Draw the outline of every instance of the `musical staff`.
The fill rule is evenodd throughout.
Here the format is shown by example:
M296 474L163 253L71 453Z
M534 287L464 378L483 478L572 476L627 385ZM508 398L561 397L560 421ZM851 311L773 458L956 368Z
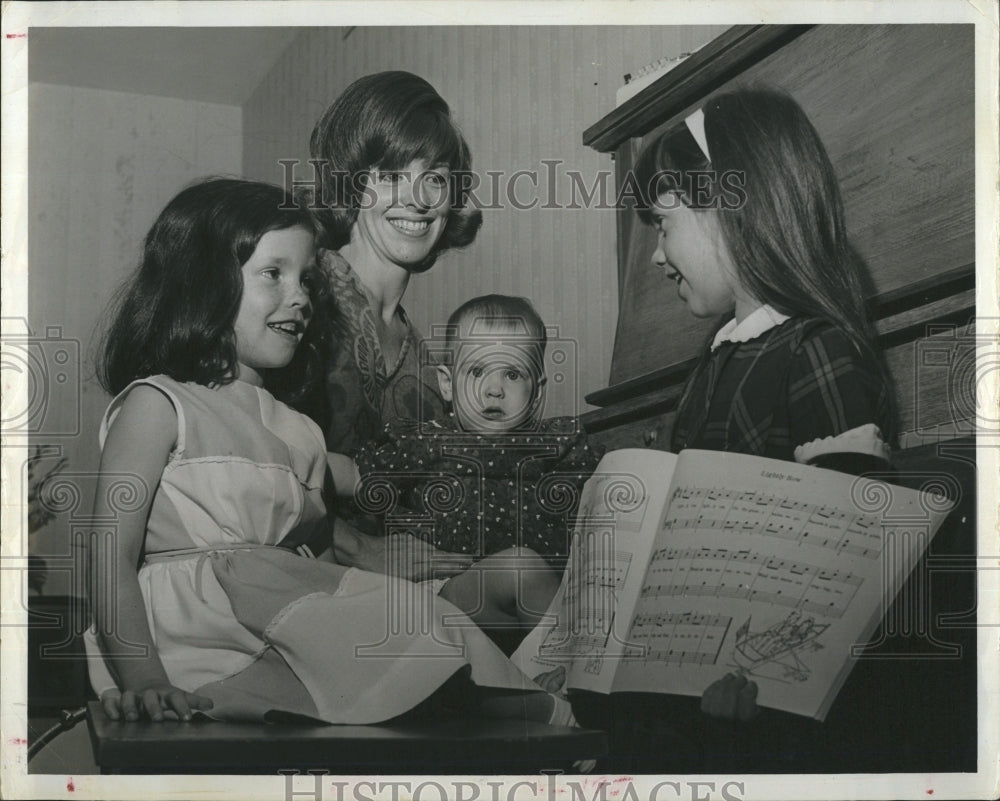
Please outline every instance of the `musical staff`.
M663 529L721 531L772 537L804 545L810 545L875 560L881 556L883 545L881 526L877 517L861 513L847 513L829 506L798 501L763 492L742 492L720 488L682 487L674 491L670 508L671 512L663 522Z
M547 635L539 652L548 657L585 653L595 648L604 649L613 635L619 594L632 564L633 553L614 548L613 530L597 528L579 531L568 575L568 582L557 624Z
M732 598L769 603L835 618L841 617L863 583L863 579L847 571L826 569L800 562L777 558L749 550L730 550L722 548L662 548L654 551L642 593L643 598L697 596L721 598Z
M627 640L626 657L643 659L648 662L658 662L677 665L689 664L698 665L713 665L717 662L721 648L732 621L728 616L686 612L680 613L640 614L634 618Z

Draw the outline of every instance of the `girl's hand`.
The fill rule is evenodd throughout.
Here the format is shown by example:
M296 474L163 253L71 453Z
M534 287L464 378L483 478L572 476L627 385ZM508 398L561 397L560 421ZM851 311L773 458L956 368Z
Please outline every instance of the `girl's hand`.
M470 555L445 552L422 540L407 533L397 533L383 536L371 535L361 532L339 517L335 517L333 535L334 553L337 563L373 572L391 575L411 581L454 576L468 569L473 561Z
M137 721L144 711L153 722L160 722L169 718L178 718L188 722L192 717L192 710L207 710L213 707L212 699L187 692L168 684L162 684L137 690L127 690L123 692L116 690L110 690L102 694L101 702L106 715L112 720Z
M564 666L559 666L552 670L534 677L535 683L542 687L546 692L563 697L562 690L566 680L566 671ZM594 759L585 759L572 762L573 769L582 774L590 774L595 768L598 762ZM570 712L570 717L574 726L579 725Z
M728 720L748 721L755 717L759 712L756 702L758 687L755 682L747 680L746 675L730 673L708 687L702 695L701 706L702 712L712 717Z
M532 680L548 693L557 694L562 689L566 679L566 672L565 667L561 665L552 670L538 675Z

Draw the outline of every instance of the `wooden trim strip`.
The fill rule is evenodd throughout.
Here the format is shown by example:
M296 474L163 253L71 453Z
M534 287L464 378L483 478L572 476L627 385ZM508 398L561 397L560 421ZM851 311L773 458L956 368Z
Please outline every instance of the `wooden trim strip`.
M755 25L751 26L734 26L706 45L583 132L583 144L601 152L611 152L629 137L641 136L738 75L750 66L771 54L814 26L810 25Z
M900 288L879 295L874 301L874 316L876 320L881 320L975 288L975 264L973 263L952 270L934 275Z
M682 383L696 364L698 357L688 359L605 388L590 393L585 398L588 404L604 407L668 386Z
M874 317L878 324L880 346L885 349L919 338L924 327L931 324L952 324L964 316L967 321L974 313L975 264L970 264L880 295L873 301ZM589 404L604 407L669 386L682 383L697 361L696 356L588 394L585 399ZM926 309L932 317L913 321L907 320L904 326L893 325L891 318L896 317L903 321L903 316L917 309ZM965 294L960 310L949 309L943 317L938 305Z
M640 396L634 397L604 408L588 412L581 416L582 425L588 433L593 433L622 425L659 414L664 414L674 410L678 405L683 384L676 384Z
M661 384L644 393L625 396L603 408L589 412L581 416L582 425L589 434L672 411L678 406L684 380L695 360L689 360L668 368L671 372L669 384ZM878 342L883 351L908 344L926 335L928 326L949 326L964 327L975 319L974 291L968 291L964 297L945 298L935 304L927 304L933 307L929 316L903 313L881 326ZM627 384L621 384L608 389L621 391ZM657 375L650 374L642 378L652 381ZM599 393L593 393L586 399L593 404L591 398Z
M966 299L955 299L960 302L948 304L943 303L929 316L921 316L917 319L896 321L897 325L891 326L878 336L879 347L884 351L907 344L927 336L929 326L954 326L958 328L966 327L974 322L976 309L973 297Z

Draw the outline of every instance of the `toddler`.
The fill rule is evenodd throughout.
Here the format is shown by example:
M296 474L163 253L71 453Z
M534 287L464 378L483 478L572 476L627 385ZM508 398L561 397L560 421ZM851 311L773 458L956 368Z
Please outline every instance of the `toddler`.
M526 298L489 294L466 302L453 313L448 322L444 364L437 367L440 392L453 409L447 417L432 421L397 421L386 426L381 439L361 449L355 459L357 474L346 478L360 506L374 510L374 500L391 496L414 513L406 515L405 525L423 525L435 548L469 554L476 560L472 568L448 580L437 580L440 593L482 625L536 624L557 589L568 552L568 533L581 487L599 462L601 450L590 446L575 417L541 418L545 389L544 357L547 339L544 323ZM401 512L378 507L390 525L394 518L402 524Z

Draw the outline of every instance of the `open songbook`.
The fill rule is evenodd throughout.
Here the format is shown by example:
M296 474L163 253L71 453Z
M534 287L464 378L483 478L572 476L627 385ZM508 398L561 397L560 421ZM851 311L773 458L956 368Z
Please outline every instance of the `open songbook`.
M942 496L800 464L729 453L689 450L677 455L649 450L620 450L607 453L582 491L568 568L545 621L527 637L512 659L530 676L565 665L568 686L600 692L637 691L698 695L728 672L740 671L759 684L758 704L823 720L863 645L870 640L886 610L949 511L952 502Z

